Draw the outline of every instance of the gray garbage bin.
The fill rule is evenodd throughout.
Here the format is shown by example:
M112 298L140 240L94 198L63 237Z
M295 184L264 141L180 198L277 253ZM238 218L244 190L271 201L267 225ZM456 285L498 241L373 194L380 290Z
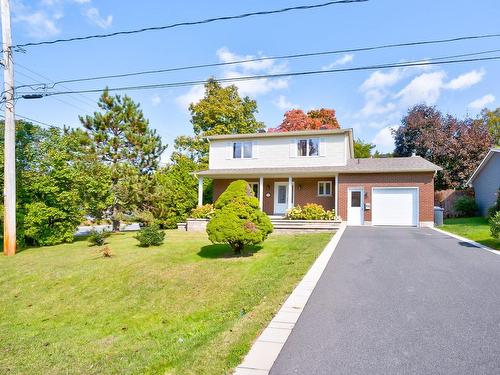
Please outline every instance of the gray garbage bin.
M443 221L444 209L440 207L436 206L434 208L434 222L435 226L441 226L443 225Z

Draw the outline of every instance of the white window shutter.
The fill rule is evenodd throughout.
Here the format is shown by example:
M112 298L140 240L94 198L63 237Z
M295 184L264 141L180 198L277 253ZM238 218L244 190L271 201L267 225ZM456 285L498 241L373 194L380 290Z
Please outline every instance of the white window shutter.
M252 143L252 158L259 158L259 147L258 142L254 141Z
M226 145L226 159L232 159L233 153L233 146L232 142L227 142Z
M319 156L326 156L326 147L325 138L320 138L319 141Z
M297 140L293 139L290 142L290 157L296 157L297 155Z

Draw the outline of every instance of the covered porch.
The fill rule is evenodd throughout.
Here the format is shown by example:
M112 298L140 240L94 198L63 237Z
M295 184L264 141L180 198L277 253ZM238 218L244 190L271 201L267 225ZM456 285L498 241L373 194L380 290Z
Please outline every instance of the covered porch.
M310 203L320 204L327 210L338 210L338 174L325 171L296 171L288 174L285 167L282 171L247 171L243 169L229 173L225 170L211 170L203 171L198 174L198 205L203 205L203 178L213 178L213 201L217 199L232 181L242 179L249 183L259 201L260 208L270 216L283 217L287 211L297 205L304 205Z

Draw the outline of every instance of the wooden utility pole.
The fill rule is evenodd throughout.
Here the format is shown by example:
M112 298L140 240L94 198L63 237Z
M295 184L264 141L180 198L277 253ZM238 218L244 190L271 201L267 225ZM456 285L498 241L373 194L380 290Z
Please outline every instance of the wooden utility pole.
M9 0L1 0L2 45L3 53L4 81L5 109L5 121L4 142L5 146L4 155L4 232L3 245L4 255L15 255L16 249L16 167L15 144L15 135L16 131L15 126L14 97L14 76L13 57L11 33L10 7Z

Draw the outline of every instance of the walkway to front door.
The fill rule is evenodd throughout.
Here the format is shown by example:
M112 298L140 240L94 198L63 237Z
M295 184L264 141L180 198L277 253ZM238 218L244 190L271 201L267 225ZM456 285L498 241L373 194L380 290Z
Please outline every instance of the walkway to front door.
M500 374L500 271L500 256L483 250L427 228L347 227L330 261L270 372L271 375L307 374L384 374Z

